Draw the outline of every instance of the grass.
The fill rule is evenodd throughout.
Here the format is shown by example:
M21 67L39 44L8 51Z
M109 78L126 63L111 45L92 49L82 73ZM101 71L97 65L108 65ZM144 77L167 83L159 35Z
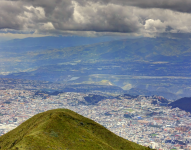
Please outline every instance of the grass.
M124 109L124 111L133 112L135 110L131 109Z
M50 150L54 149L59 150L66 150L64 149L73 150L85 150L89 149L94 150L146 150L150 148L141 146L137 144L124 139L116 135L97 123L74 112L67 109L56 109L54 110L50 110L36 115L29 119L13 130L4 135L0 137L0 150Z
M151 134L152 137L153 135L153 137L158 135L156 134Z

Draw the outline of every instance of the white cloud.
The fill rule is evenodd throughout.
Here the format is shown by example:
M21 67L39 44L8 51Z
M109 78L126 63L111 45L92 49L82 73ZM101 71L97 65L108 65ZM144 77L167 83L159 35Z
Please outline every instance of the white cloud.
M50 22L49 22L45 24L44 23L43 28L46 30L51 30L55 29L52 23Z
M145 30L149 32L164 32L166 28L166 27L165 23L162 23L159 19L155 20L151 19L147 19L149 20L146 20L146 22L144 26L145 26Z
M44 8L40 7L36 7L36 8L32 6L25 6L26 9L28 9L28 12L25 11L24 13L25 13L27 17L27 14L29 18L30 18L35 15L37 18L38 19L45 19L45 13Z

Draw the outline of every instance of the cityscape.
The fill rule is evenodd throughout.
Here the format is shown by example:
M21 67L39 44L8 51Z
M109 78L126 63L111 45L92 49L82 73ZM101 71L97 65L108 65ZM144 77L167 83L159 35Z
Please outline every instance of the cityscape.
M51 95L35 90L31 90L5 89L0 91L0 136L12 130L34 115L48 110L60 108L66 108L74 111L99 123L117 135L144 146L148 146L152 148L160 150L179 149L183 149L187 150L191 148L191 134L190 130L191 126L191 114L177 108L172 108L158 101L165 98L164 97L158 96L133 96L126 94L104 99L93 105L89 104L85 104L85 98L89 95L96 95L96 92L92 93L83 93L69 92L59 93L56 95ZM107 93L99 93L103 96ZM153 101L157 101L157 103L152 104Z

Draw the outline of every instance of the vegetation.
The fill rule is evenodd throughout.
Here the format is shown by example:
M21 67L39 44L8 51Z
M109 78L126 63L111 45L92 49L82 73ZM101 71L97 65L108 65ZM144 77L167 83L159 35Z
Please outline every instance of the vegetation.
M124 111L133 112L135 110L131 109L124 109Z
M151 148L144 147L137 144L124 139L114 134L102 126L97 123L74 112L70 110L66 109L57 109L53 110L50 110L36 115L29 119L13 130L4 135L0 137L0 149L3 150L48 150L52 149L63 150L67 149L70 150L88 150L86 149L93 150L146 150Z
M155 133L151 134L151 136L156 137L157 135L158 134L153 134Z

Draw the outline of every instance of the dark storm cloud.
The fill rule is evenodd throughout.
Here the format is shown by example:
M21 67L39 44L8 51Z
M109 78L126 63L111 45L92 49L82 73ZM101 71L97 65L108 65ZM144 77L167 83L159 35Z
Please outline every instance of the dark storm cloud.
M73 19L68 21L68 23L62 24L62 22L60 22L54 25L55 27L59 29L63 29L81 31L87 31L106 32L125 32L129 33L138 31L140 27L139 28L140 22L139 24L138 19L136 16L132 17L134 15L127 13L129 12L125 9L117 6L109 5L105 6L95 5L88 5L90 6L82 7L76 7L76 8L73 15Z
M103 4L115 4L123 6L134 6L142 8L155 8L170 9L175 11L186 12L190 13L191 11L191 0L76 0L80 5L84 5L83 6L88 4L88 2L98 3ZM59 4L63 2L65 3L65 6L69 6L71 4L71 0L38 0L40 1L34 0L3 0L6 1L18 1L27 2L36 5L44 7L47 11L47 12L51 11L50 12Z
M142 8L155 8L170 9L175 11L186 12L190 13L191 11L191 0L87 0L89 1L98 2L104 4L112 3L115 4L126 6L134 6ZM80 3L81 1L83 5L88 1L86 0L80 0Z
M173 33L180 32L191 32L190 22L189 21L191 17L190 13L180 13L183 12L190 12L191 0L77 0L75 1L67 0L14 0L12 1L0 1L0 29L11 29L20 30L28 32L41 33L54 33L56 34L65 32L66 33L87 31L94 32L101 32L99 33L108 32L130 33L143 34L148 33L150 34L160 32L158 33L173 32Z
M40 7L44 8L47 17L53 17L57 18L58 16L58 19L63 19L67 18L67 19L71 17L73 13L73 9L74 9L72 5L72 1L68 0L34 0L30 1L30 0L28 1L28 5L31 5L35 7ZM54 13L54 16L51 15Z
M21 29L34 29L38 32L47 32L47 30L75 31L84 31L107 32L116 32L127 33L138 32L142 26L139 21L137 16L135 16L131 13L132 9L126 8L122 6L111 4L104 5L100 3L92 3L91 1L77 0L79 1L63 0L26 0L24 1L5 1L0 3L5 3L4 6L0 4L0 17L2 18L0 22L0 28Z
M24 9L22 8L22 4L19 2L16 3L16 4L12 2L8 2L2 1L4 2L0 2L0 29L8 28L11 29L17 29L17 30L22 28L22 24L23 22L22 18L18 18L18 16L16 15L22 14L24 13Z
M123 2L129 4L127 5L137 6L143 8L157 8L170 9L175 11L186 12L190 13L191 11L191 0L128 0L127 2Z

